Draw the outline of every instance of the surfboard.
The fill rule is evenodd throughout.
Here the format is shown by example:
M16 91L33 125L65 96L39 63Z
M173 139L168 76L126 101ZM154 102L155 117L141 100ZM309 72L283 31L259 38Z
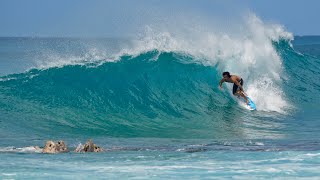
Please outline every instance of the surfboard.
M256 105L255 104L250 97L246 95L246 99L247 98L249 102L250 103L246 104L245 105L247 109L253 111L251 110L256 110ZM247 102L242 98L245 104Z

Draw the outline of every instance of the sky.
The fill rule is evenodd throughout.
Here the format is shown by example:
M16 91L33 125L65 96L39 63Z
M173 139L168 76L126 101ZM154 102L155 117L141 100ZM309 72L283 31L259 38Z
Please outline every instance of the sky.
M178 16L183 17L187 20L190 16L205 17L208 19L224 21L230 21L230 19L235 19L242 14L248 12L252 12L265 21L281 24L289 31L296 35L320 35L320 25L318 20L320 13L318 9L320 6L320 1L316 0L301 1L295 0L244 0L242 1L232 0L170 0L86 0L0 0L0 36L4 37L21 36L69 37L125 37L130 36L138 31L142 26L157 22L166 21L166 19L173 19Z

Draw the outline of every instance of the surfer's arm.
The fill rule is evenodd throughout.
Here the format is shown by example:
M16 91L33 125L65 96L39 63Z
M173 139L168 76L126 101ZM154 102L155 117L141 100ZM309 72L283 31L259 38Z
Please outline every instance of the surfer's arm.
M226 79L222 78L219 83L219 87L222 88L222 83L226 81L224 80Z

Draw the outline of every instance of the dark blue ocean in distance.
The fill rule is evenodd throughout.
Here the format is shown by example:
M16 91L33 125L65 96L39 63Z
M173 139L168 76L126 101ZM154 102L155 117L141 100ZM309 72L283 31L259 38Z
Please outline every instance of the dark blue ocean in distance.
M137 42L130 39L104 38L54 38L0 37L0 179L41 179L46 177L68 179L77 178L110 179L165 179L252 178L319 178L320 158L320 105L320 36L297 36L292 40L282 36L278 39L249 36L242 39L230 36L229 38L211 38L212 49L206 49L201 46L189 50L187 45L165 41L164 45L153 38ZM46 140L64 140L72 150L88 139L92 139L107 151L100 153L81 153L45 154L29 151L28 146L43 146ZM224 85L224 90L219 90L218 85L221 78L221 73L226 70L243 77L245 90L257 105L257 111L248 111L231 93L232 84Z

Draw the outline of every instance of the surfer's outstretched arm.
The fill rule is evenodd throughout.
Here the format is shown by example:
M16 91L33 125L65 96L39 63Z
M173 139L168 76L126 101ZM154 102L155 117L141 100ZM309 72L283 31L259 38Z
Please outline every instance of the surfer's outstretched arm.
M226 81L224 80L226 79L222 78L219 83L220 90L221 88L222 90L222 83Z

